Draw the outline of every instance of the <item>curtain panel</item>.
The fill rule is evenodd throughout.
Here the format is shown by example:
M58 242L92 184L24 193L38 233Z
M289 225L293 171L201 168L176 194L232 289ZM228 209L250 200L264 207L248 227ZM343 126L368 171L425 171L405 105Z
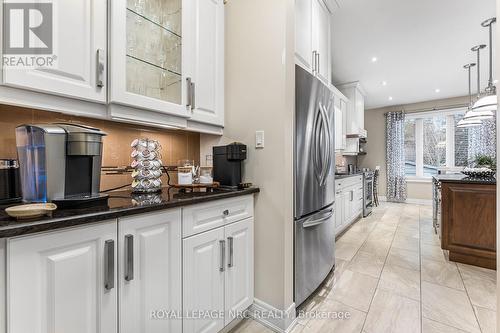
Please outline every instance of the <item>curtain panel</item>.
M468 128L468 136L469 140L468 145L468 155L469 163L473 163L477 155L484 155L489 156L496 159L496 147L497 149L496 140L496 117L495 119L483 120L481 126L472 127Z
M387 175L387 201L394 202L402 202L406 201L407 195L407 186L405 174L404 138L404 123L405 117L404 112L388 112L386 115L386 153Z

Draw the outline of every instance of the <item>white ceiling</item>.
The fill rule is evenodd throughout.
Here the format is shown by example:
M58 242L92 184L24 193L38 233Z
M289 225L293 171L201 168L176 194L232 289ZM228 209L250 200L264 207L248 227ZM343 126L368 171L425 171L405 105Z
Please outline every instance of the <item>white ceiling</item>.
M467 73L462 67L465 63L475 62L475 55L469 49L476 44L488 44L488 30L480 25L483 20L495 16L495 0L338 0L340 8L333 13L333 70L333 80L335 84L359 81L366 91L366 107L370 108L411 103L467 95ZM486 47L481 58L481 68L483 85L487 82L488 52ZM476 88L476 72L474 68L473 75L473 92ZM386 81L387 85L383 86L381 81ZM372 62L373 57L377 58L377 62ZM440 89L439 94L434 91ZM393 98L390 102L389 95Z

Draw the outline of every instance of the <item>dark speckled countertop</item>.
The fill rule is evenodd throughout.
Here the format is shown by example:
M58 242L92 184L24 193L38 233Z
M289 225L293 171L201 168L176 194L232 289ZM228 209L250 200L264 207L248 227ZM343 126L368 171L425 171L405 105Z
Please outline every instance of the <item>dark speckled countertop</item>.
M53 212L51 216L44 217L30 220L17 220L10 217L6 214L5 209L9 206L0 206L0 238L10 237L61 228L80 225L102 221L130 215L143 213L211 201L245 195L259 192L259 188L252 188L241 190L217 189L212 192L204 192L182 193L173 188L165 189L160 193L151 195L144 195L132 194L131 191L118 191L109 193L108 205L104 206L95 206L86 208L72 209L59 209Z
M446 175L441 175L433 176L433 178L437 181L442 182L459 183L474 184L495 185L496 183L496 178L472 178L462 174L444 174Z

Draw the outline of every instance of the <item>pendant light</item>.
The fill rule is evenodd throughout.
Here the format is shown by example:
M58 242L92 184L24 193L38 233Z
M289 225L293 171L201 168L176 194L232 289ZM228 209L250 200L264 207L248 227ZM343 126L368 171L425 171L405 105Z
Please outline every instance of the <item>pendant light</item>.
M481 120L490 119L494 117L494 115L491 109L479 109L475 110L473 105L465 115L463 119L470 119ZM475 52L476 52L477 56L477 95L478 101L481 97L480 86L480 51L487 46L483 44L474 46L470 49Z
M470 63L463 66L468 72L468 86L469 100L469 104L467 113L470 113L470 110L472 106L472 102L471 81L471 68L477 65L474 63ZM479 126L482 124L482 121L478 119L462 119L458 122L457 127L460 128L465 128Z
M489 27L489 74L488 85L485 89L484 93L482 97L478 95L478 100L472 108L473 112L484 111L497 111L497 102L496 88L493 83L493 51L492 24L496 22L496 18L495 17L486 20L480 24L484 27Z

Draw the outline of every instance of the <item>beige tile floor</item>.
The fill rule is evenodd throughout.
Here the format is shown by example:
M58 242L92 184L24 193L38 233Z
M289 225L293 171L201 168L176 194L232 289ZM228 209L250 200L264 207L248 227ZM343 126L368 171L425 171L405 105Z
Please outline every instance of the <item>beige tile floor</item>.
M382 203L370 216L359 221L337 240L335 273L329 277L322 288L301 307L305 311L318 311L349 314L349 319L300 319L291 333L333 332L338 333L413 333L479 332L486 333L496 332L496 321L496 271L450 262L439 246L439 240L432 230L432 207L404 204ZM253 320L244 320L231 333L268 333L272 331Z

